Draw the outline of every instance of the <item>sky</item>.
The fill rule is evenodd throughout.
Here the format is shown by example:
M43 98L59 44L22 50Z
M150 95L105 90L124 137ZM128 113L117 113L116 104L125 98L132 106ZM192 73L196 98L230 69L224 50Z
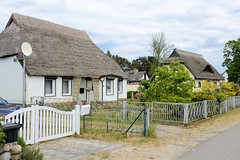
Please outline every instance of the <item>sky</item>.
M240 0L178 0L87 0L5 0L0 2L0 32L3 31L12 13L17 13L42 19L69 27L86 31L95 44L105 53L110 50L112 54L121 56L131 61L141 56L151 56L150 47L153 35L161 32L165 32L165 38L169 44L173 44L175 48L191 52L200 54L222 74L225 70L221 65L223 61L223 49L226 42L236 39L240 37Z

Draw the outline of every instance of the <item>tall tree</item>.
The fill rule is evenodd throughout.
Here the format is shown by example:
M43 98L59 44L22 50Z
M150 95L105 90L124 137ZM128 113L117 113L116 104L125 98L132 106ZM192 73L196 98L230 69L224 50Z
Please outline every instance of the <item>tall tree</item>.
M110 51L108 50L106 54L108 56L111 58L112 58L112 55Z
M157 65L160 66L161 62L165 60L167 57L168 59L169 54L172 52L174 45L170 44L167 43L165 38L165 34L162 32L160 33L156 33L158 34L153 35L152 40L151 47L150 51L156 59L157 61Z
M127 59L117 55L112 55L110 51L108 50L106 54L108 56L112 59L119 64L123 71L125 71L132 70L131 65L131 64Z
M152 65L154 65L155 61L156 61L154 57L153 56L149 56L147 57L139 57L139 58L132 61L132 68L138 69L140 71L146 71L149 77L150 76L151 76L149 73L150 70Z
M228 81L236 83L240 83L240 38L236 39L238 40L231 40L226 43L223 51L224 55L223 54L224 59L224 63L223 61L222 66L227 67Z

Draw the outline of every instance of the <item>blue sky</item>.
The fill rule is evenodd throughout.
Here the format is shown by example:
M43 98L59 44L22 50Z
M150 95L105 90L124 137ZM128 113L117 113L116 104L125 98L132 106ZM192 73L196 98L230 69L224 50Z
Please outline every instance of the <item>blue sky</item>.
M197 0L195 1L189 0L109 0L19 0L7 0L1 2L0 9L0 32L3 30L12 12L39 18L74 28L86 31L94 42L105 52L109 50L114 54L124 57L130 60L136 59L140 56L148 56L152 54L149 52L152 35L160 32L164 32L168 42L174 44L175 48L200 54L221 73L225 70L221 65L223 58L223 52L224 44L229 40L240 38L240 0L228 1L230 0Z

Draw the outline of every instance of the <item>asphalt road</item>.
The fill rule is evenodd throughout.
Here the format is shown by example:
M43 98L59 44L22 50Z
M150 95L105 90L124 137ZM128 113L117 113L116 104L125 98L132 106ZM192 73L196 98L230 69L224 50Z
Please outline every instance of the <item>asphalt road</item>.
M226 130L215 137L214 137L203 143L195 147L190 151L182 155L175 160L240 160L240 123L239 123L234 126L227 130Z

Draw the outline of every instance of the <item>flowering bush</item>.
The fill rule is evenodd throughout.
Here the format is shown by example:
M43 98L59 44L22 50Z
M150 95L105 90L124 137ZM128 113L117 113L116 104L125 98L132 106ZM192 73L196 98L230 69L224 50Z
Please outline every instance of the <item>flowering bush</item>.
M70 101L64 101L66 102L59 101L47 104L49 105L49 106L59 110L66 111L71 111L75 109L75 102L68 100Z
M0 147L2 147L5 143L5 139L4 139L6 136L4 132L3 131L3 124L5 121L5 116L1 115L0 116Z

